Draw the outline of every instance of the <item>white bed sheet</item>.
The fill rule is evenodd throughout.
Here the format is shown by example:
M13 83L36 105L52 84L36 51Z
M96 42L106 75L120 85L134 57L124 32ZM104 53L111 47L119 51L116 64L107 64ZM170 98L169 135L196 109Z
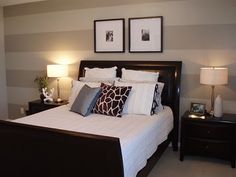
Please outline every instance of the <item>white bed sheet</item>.
M15 122L27 124L60 129L78 132L81 132L114 137L118 137L120 140L123 161L124 173L124 177L135 177L140 170L146 165L147 161L156 150L158 145L162 143L167 137L169 133L173 127L173 115L171 110L169 107L165 106L163 111L156 115L151 116L143 115L125 115L121 118L107 116L96 114L92 114L85 118L75 113L69 111L69 107L65 105L29 116L15 120L13 121Z

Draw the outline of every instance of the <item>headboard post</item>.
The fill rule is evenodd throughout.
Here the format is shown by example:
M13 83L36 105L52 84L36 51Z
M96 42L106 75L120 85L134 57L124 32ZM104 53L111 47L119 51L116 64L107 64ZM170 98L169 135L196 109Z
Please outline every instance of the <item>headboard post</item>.
M182 65L182 61L144 61L146 60L140 61L116 61L96 60L82 60L80 64L79 75L78 77L83 77L85 73L84 74L84 69L85 67L92 68L97 67L102 68L106 68L110 67L117 66L117 77L121 77L121 70L122 68L138 70L149 71L159 72L159 82L164 82L165 84L162 94L162 103L171 107L172 110L174 115L174 125L172 141L173 148L174 150L178 150L178 142L179 120L179 111L180 93L181 71Z

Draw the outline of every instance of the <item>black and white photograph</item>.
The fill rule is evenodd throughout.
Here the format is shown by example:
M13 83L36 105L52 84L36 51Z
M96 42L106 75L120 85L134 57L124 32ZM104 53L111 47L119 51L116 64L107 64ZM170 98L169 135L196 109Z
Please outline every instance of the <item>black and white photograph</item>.
M106 42L113 42L113 31L106 31Z
M129 52L132 53L159 53L163 52L163 17L161 16L157 16L155 17L147 17L133 18L129 18L129 23L128 21L129 27Z
M150 41L150 38L149 29L142 29L141 31L141 35L142 41Z
M94 52L97 53L122 53L125 51L125 47L124 38L125 34L124 29L125 31L124 22L125 24L125 19L121 18L119 19L113 19L95 20L94 23Z

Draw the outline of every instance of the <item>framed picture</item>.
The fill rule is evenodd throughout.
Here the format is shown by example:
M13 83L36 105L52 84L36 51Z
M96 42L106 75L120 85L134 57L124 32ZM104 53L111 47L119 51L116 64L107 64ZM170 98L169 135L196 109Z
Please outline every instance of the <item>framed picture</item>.
M94 23L94 52L97 53L118 53L125 52L125 29L124 27L125 23L125 19L121 18L122 19L113 19L99 20L95 20Z
M129 18L129 51L130 53L134 53L159 52L159 53L163 52L163 17L161 16L157 16L155 17L132 18Z
M205 113L205 111L206 105L202 103L191 103L190 110L190 114L200 115L204 115Z

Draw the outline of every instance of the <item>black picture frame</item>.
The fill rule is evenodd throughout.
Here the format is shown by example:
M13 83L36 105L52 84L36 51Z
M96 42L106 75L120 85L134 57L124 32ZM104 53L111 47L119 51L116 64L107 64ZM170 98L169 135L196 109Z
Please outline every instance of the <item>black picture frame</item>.
M162 53L163 51L163 16L152 16L154 17L149 17L129 18L128 24L129 26L129 52L132 53Z
M200 116L205 115L206 104L202 103L200 103L192 102L190 108L190 114L192 114Z
M97 53L124 53L125 51L125 19L123 18L118 18L116 19L110 19L94 20L94 52Z

